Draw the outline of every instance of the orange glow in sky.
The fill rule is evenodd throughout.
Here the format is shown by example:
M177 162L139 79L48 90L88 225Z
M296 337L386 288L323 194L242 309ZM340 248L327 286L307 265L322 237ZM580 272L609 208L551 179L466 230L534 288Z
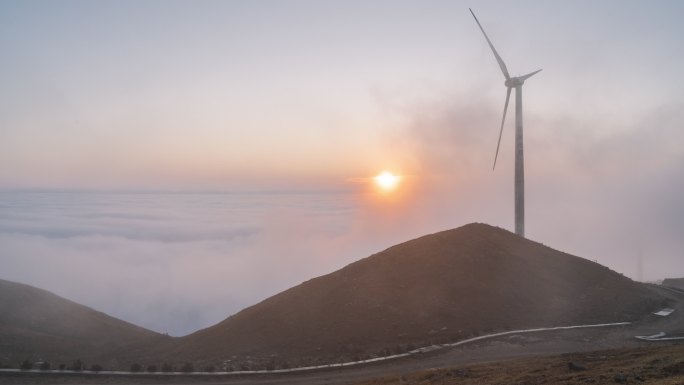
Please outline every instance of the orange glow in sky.
M399 184L401 177L394 174L388 171L383 171L378 175L374 177L374 181L379 188L385 191L391 191L395 189Z

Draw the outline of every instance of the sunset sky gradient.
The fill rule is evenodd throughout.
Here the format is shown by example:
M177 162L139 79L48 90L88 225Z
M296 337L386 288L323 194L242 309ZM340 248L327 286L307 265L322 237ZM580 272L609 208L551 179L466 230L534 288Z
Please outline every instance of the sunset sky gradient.
M684 88L683 1L519 1L515 2L419 1L0 1L0 186L4 199L0 221L0 278L19 280L76 297L88 283L64 283L69 274L51 278L37 273L23 259L28 252L40 260L49 254L82 255L94 245L78 237L109 237L120 237L121 255L108 251L102 260L117 261L110 295L138 263L136 256L161 250L179 256L193 247L165 246L163 236L125 245L133 235L105 230L100 234L69 233L55 242L61 214L41 230L25 224L44 217L44 210L17 221L17 194L40 191L259 193L277 194L275 208L267 207L268 198L249 207L256 212L281 213L284 203L288 215L263 215L241 239L251 239L243 277L283 271L276 284L258 288L237 284L246 294L219 311L169 328L177 335L202 327L273 293L407 239L476 221L513 229L513 122L509 114L496 171L491 170L505 94L501 72L467 8L472 7L514 76L544 68L524 85L527 237L604 264L633 278L651 279L684 275ZM335 216L330 232L320 230L321 216L282 202L287 193L319 194L323 207L340 196L349 215ZM282 260L262 261L276 246L313 235L316 244L286 253ZM371 179L384 169L403 176L393 193L374 191ZM223 232L236 217L214 218L207 231ZM134 322L145 306L109 310ZM76 298L94 306L108 296L84 296ZM140 321L158 330L165 328L161 318ZM204 244L197 253L215 256L216 249ZM312 251L336 248L319 261ZM201 279L191 274L180 279L189 286ZM156 229L159 223L136 224L134 228ZM292 269L293 260L308 264L306 269ZM189 243L197 231L183 227ZM125 204L113 203L109 211L125 210ZM156 218L174 218L167 212L149 214ZM60 202L41 195L40 203ZM298 218L294 231L286 218ZM647 266L638 268L638 254Z

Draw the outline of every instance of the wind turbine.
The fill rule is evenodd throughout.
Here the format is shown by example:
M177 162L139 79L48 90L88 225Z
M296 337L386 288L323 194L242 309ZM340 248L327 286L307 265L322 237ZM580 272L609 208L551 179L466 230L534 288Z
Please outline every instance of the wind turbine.
M504 124L508 105L512 89L515 88L516 93L515 124L516 129L515 134L515 166L514 189L515 225L515 233L524 238L524 167L523 144L523 125L522 102L522 87L525 81L542 70L541 69L518 77L511 77L504 62L494 47L473 11L469 9L491 49L505 78L505 84L507 90L503 114L494 162L493 169L495 168Z

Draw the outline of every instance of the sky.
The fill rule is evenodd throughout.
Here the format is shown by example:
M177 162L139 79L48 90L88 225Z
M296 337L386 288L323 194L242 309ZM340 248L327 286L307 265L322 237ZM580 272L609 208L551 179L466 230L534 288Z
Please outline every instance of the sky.
M496 170L491 170L505 94L504 79L468 8L472 7L513 75L544 69L524 85L526 237L606 265L633 278L652 280L684 275L684 144L684 84L683 3L679 1L529 1L507 2L428 1L98 1L1 1L0 6L0 208L0 278L33 284L144 326L178 335L202 328L278 291L408 239L477 221L513 230L513 110L510 106ZM392 192L377 192L370 178L384 169L403 176L401 184ZM88 263L90 275L73 273ZM210 274L196 269L197 263L210 267Z

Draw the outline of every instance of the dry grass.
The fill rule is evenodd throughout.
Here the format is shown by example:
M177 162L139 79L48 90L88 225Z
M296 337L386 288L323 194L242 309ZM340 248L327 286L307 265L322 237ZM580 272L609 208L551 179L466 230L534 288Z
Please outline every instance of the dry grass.
M472 365L425 371L399 377L383 378L358 383L354 385L450 385L455 384L472 385L519 384L537 385L548 384L651 384L680 385L684 384L684 344L670 346L633 349L624 349L520 359L494 363ZM570 368L571 362L576 368Z

